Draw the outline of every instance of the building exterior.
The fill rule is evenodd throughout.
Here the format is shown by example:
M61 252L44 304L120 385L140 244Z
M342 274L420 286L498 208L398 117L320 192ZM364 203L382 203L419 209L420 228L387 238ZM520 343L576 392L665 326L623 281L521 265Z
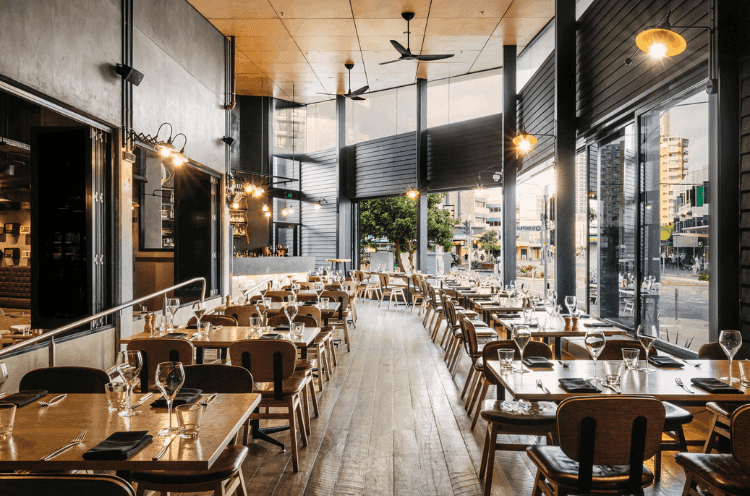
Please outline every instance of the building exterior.
M676 213L675 209L676 191L682 189L679 185L685 178L688 168L688 152L689 140L678 136L670 136L670 113L666 112L660 121L661 132L660 155L660 221L662 226L673 225Z

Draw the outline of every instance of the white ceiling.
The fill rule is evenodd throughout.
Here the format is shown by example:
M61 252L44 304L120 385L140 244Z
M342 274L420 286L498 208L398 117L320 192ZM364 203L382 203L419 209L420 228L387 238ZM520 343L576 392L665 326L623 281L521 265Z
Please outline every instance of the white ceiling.
M502 46L516 43L519 53L554 16L554 0L187 0L225 35L236 37L236 93L243 95L273 96L302 103L312 103L330 98L319 93L344 94L348 89L345 62L354 62L351 78L353 89L369 84L371 91L413 84L417 78L438 79L502 67ZM398 54L388 41L394 39L407 46L406 25L400 14L408 10L416 14L411 24L410 48L414 54L454 53L454 58L431 62L403 61L382 66L377 64L398 58Z

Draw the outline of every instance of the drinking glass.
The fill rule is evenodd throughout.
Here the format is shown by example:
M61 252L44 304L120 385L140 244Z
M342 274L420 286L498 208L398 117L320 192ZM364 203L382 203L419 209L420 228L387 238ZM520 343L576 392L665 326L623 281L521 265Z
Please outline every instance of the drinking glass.
M0 439L4 439L11 436L14 424L16 409L16 405L11 403L6 404L0 404Z
M327 309L330 301L330 298L328 297L322 297L320 300L320 308L323 309Z
M322 294L325 290L325 285L321 283L315 283L315 290L317 294L318 300L319 303Z
M594 362L594 372L593 377L586 379L595 382L601 382L601 379L596 376L597 366L597 359L604 349L606 342L604 333L601 331L588 331L585 336L584 341L587 349Z
M200 328L201 319L206 312L206 304L202 301L195 301L192 306L192 311L197 321L197 327Z
M621 378L625 365L622 361L616 361L604 360L605 376L605 384L612 386L617 386L621 383Z
M514 358L515 350L511 349L497 349L500 369L504 370L508 370L512 369L513 362Z
M638 370L638 365L640 350L636 348L623 348L622 350L623 360L625 364L627 369L632 370Z
M639 325L637 329L636 335L638 339L643 346L646 350L646 354L645 361L646 361L645 368L641 370L648 373L656 372L656 369L650 367L648 362L648 358L650 350L657 338L655 326L652 326L652 332L650 333L647 332L643 325Z
M531 339L531 333L529 329L524 327L514 327L513 332L513 338L518 347L520 351L521 359L521 364L517 372L522 373L532 372L523 368L524 350L528 343Z
M200 323L199 321L196 325L196 334L198 339L201 339L207 337L211 326L210 322Z
M565 299L565 304L567 308L570 315L573 315L576 308L577 302L577 297L575 296L566 296Z
M172 426L172 404L175 397L185 381L185 373L181 362L163 362L157 365L155 378L156 386L161 392L167 402L169 423L167 428L163 429L157 433L161 436L168 436L178 431L178 428Z
M174 322L176 313L180 305L179 299L175 298L169 298L167 301L167 309L171 316L169 325L168 330L173 331L175 330Z
M159 337L163 331L163 326L161 316L158 314L153 314L152 327L150 337Z
M5 363L0 363L0 392L7 381L9 377L7 369Z
M108 403L108 410L111 412L118 412L122 411L126 408L126 404L128 397L128 385L125 383L107 383L105 386L105 392Z
M553 311L554 313L555 306L554 301L551 300L553 299L547 299L543 301L543 306L547 314L547 317L546 328L549 329L551 325L551 318Z
M738 360L740 371L740 384L745 387L750 387L750 360Z
M140 351L136 350L119 351L116 361L116 367L118 374L127 385L127 389L125 405L123 409L118 415L122 417L126 417L139 415L142 411L130 409L130 397L134 384L138 380L140 372L143 366L143 359Z
M290 335L295 338L301 338L304 332L305 324L303 323L292 323L291 326L291 330Z
M203 409L202 405L192 404L186 404L175 407L175 410L178 422L178 426L179 434L182 439L192 439L198 437Z
M298 312L298 308L295 302L289 302L284 308L284 312L288 319L290 328L291 329L293 319L295 318Z
M740 332L735 330L731 330L729 331L721 331L719 338L719 343L729 360L729 377L722 377L721 380L728 380L730 384L736 379L733 378L732 371L733 357L739 349L742 343L742 338Z
M522 309L524 322L526 324L530 324L532 323L534 314L534 310L530 308L524 308Z

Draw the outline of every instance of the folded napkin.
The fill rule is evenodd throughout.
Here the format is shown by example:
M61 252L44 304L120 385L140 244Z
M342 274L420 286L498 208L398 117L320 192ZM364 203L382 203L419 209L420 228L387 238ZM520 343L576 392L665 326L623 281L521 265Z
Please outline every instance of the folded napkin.
M601 391L597 389L594 385L587 381L581 378L562 378L558 380L562 388L568 392L573 393L600 393Z
M700 388L710 393L717 394L743 394L742 391L715 378L692 378L691 383L695 386Z
M597 322L593 323L584 323L583 325L584 327L593 328L607 328L612 327L612 325L607 323L601 322Z
M317 304L319 303L315 300L308 300L310 301L306 301L302 304L308 306L312 306Z
M259 339L276 340L285 338L280 334L276 333L268 333L270 334L265 334L260 337Z
M553 367L554 363L543 357L524 357L523 362L526 366L531 368L540 367Z
M15 404L19 408L38 400L48 394L48 390L25 390L4 397L0 399L0 404Z
M679 368L683 368L684 364L673 359L673 358L666 356L652 356L648 358L648 362L658 367Z
M185 328L189 330L197 330L197 324L189 324L191 325L186 325L186 327Z
M182 339L187 338L187 334L185 333L180 333L172 332L174 333L168 333L161 337L163 338L168 339Z
M471 289L470 287L455 286L451 288L455 290L467 291Z
M278 325L274 328L277 330L290 330L290 326L287 324L280 324L282 325Z
M148 434L148 431L120 431L112 434L105 440L92 448L82 455L85 460L125 460L142 449L147 444L152 440L152 436Z
M194 402L201 395L202 391L201 389L186 388L182 388L177 394L172 404L173 407ZM151 403L151 407L160 408L166 408L167 404L166 399L162 396L158 399Z
M497 314L502 318L517 318L521 317L521 314L515 313L507 313L505 314Z

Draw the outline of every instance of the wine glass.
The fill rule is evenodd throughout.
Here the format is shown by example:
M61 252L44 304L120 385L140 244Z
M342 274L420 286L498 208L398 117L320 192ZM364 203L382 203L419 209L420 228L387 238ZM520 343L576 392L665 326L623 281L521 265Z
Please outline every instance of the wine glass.
M722 377L721 380L728 380L730 384L735 380L732 375L732 369L733 357L742 345L742 338L740 332L735 330L720 331L719 342L720 346L728 357L729 361L729 377Z
M155 378L156 386L161 392L167 402L169 423L167 428L163 429L158 432L159 436L166 436L178 432L178 427L172 427L172 420L171 416L172 410L172 404L175 397L185 381L185 373L181 362L162 362L157 365Z
M653 345L657 338L657 334L655 326L652 326L652 332L648 333L645 329L643 325L639 325L637 329L636 335L638 339L643 346L646 350L646 367L642 370L649 373L656 372L656 369L650 367L648 363L648 358L650 349Z
M133 387L135 383L138 379L143 365L143 359L140 351L136 350L119 351L116 361L116 369L118 374L127 385L126 401L124 409L117 413L119 416L124 417L139 415L142 411L130 409L130 398Z
M1 391L4 385L7 381L9 377L7 369L5 363L0 363L0 389Z
M289 326L291 330L293 320L296 316L298 312L298 308L295 302L289 302L284 308L284 312L287 317L289 321Z
M531 333L529 329L525 327L517 327L513 326L513 338L520 351L521 361L520 369L516 372L523 373L532 372L523 368L524 350L528 343L531 339Z
M587 379L594 382L601 382L601 379L597 377L596 373L597 367L596 363L599 356L602 352L606 344L605 336L602 331L588 331L585 336L584 340L586 347L594 362L594 374L592 378Z
M318 300L319 303L322 294L325 290L325 285L321 283L315 283L315 290L317 294Z
M167 301L167 309L171 315L169 329L171 331L175 330L174 322L176 313L179 308L180 304L179 299L175 298L169 298Z
M554 301L551 299L547 299L543 301L543 306L547 314L547 319L546 328L548 329L550 328L552 312L553 314L555 307Z
M192 311L197 321L197 328L200 329L200 325L202 317L206 312L206 307L205 302L199 300L193 303L192 307Z
M565 304L567 308L570 315L574 315L574 313L576 310L577 301L577 297L573 295L570 295L565 297Z

